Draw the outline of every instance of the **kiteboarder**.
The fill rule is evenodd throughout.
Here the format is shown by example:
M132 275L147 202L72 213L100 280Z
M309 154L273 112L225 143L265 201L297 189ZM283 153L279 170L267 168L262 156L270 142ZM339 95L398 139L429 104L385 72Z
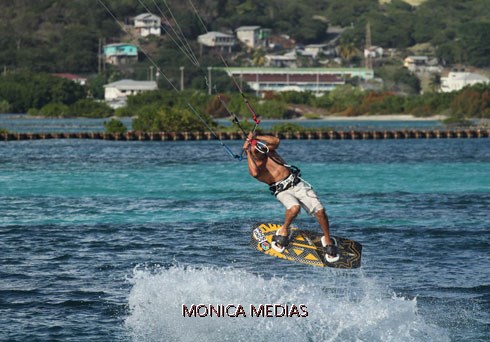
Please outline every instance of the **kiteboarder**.
M274 136L262 135L255 135L255 133L249 133L243 145L243 150L246 152L249 172L251 176L264 183L268 184L273 195L286 207L284 223L273 238L273 248L279 252L282 253L289 244L290 240L289 235L289 227L300 212L301 207L310 215L315 216L321 227L323 233L322 242L326 253L327 261L334 259L337 255L337 248L330 237L329 221L325 209L310 184L305 181L301 178L300 170L295 166L287 164L277 151L280 143L280 139Z

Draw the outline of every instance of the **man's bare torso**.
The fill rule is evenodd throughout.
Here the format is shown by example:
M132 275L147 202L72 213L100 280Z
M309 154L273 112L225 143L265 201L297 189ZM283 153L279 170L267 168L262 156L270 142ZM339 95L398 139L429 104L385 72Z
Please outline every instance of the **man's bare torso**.
M266 155L259 152L254 151L253 156L255 162L258 168L258 174L255 178L264 183L268 184L272 184L282 180L288 177L291 171L283 165L277 162L285 163L280 156L276 151L271 151ZM272 160L275 159L276 161Z

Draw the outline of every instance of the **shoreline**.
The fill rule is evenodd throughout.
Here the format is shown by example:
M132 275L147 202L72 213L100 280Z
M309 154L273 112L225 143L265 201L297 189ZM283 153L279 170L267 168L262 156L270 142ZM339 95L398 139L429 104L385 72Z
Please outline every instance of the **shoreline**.
M443 115L436 115L428 117L419 117L409 114L388 114L384 115L378 114L373 115L348 116L334 115L321 115L316 118L308 118L304 116L301 116L297 118L289 119L279 119L285 121L291 120L294 121L303 121L307 120L312 121L438 121L446 119L447 117ZM110 119L106 117L102 118L69 117L53 117L33 116L22 113L0 113L0 116L7 119L79 119ZM262 120L277 120L275 119L269 119L265 118Z
M443 115L437 115L429 117L416 117L410 114L389 114L387 115L373 115L351 116L346 116L328 115L322 116L318 119L314 119L312 120L329 121L384 121L439 121L443 120L447 117ZM298 120L311 120L306 118L301 118Z

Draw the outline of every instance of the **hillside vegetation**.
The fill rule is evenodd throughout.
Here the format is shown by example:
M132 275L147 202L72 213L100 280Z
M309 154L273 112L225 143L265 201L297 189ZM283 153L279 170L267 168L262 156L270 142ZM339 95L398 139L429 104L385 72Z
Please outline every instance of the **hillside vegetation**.
M208 29L229 32L242 25L259 25L272 29L274 34L287 34L300 43L319 43L325 40L327 26L342 26L347 28L341 40L341 44L350 44L361 50L364 45L366 22L371 23L372 43L381 47L404 49L417 44L428 43L434 48L437 56L447 64L460 63L482 67L490 66L490 0L428 0L415 7L401 0L393 0L388 3L380 4L378 0L264 0L206 0L193 2L176 0L156 1L128 0L88 0L66 1L44 0L31 1L23 0L2 0L2 10L0 14L0 66L9 69L25 68L32 71L90 73L97 72L97 57L100 38L112 43L121 40L125 34L102 4L106 5L117 19L123 22L133 16L146 11L146 7L158 14L155 3L168 14L167 3L187 38L192 42L204 31L201 19ZM165 62L170 68L182 58L168 51L173 45L159 42L156 51L160 62ZM199 17L195 14L191 3L195 6Z
M436 92L437 78L426 80L434 87L420 96L421 81L401 65L401 58L418 50L432 57L438 57L442 64L449 67L456 64L486 68L490 66L490 0L426 0L414 6L402 0L381 3L377 0L204 0L200 1L162 0L86 0L66 1L44 0L0 0L0 64L3 68L3 75L0 79L0 112L28 112L35 115L65 117L139 116L134 126L142 130L159 130L178 129L170 124L182 120L182 129L196 129L195 125L202 127L189 108L190 103L211 125L211 117L227 117L230 111L244 115L248 111L235 85L223 71L223 62L211 53L200 54L196 38L207 30L233 33L236 28L246 25L257 25L271 29L273 35L287 35L300 45L324 42L329 39L327 28L342 27L342 34L337 42L339 51L355 51L354 57L341 59L344 66L362 66L362 50L365 44L367 22L371 28L373 45L396 49L396 58L386 58L375 66L375 76L383 79L383 90L361 91L354 80L321 97L308 93L289 92L278 94L266 94L264 99L253 98L255 108L264 117L283 119L312 114L297 108L305 108L349 116L368 114L384 114L403 113L427 116L438 114L448 115L455 121L490 117L490 85L471 86L458 92L440 94ZM159 79L159 90L129 97L127 105L115 111L96 99L103 99L103 84L124 78L145 80L153 77L156 64L163 72ZM120 27L136 15L149 11L161 16L169 16L172 20L163 22L166 29L181 29L186 41L178 43L165 34L160 37L138 38ZM138 63L119 66L101 66L98 57L102 44L133 41L141 49ZM238 66L262 57L258 52L239 47L226 58L230 66ZM68 72L86 75L89 79L88 86L82 87L66 80L55 79L50 73ZM213 66L212 84L221 96L208 96L207 66ZM187 42L199 59L198 67L178 47ZM175 91L185 68L185 91ZM111 129L124 129L117 123L111 123Z

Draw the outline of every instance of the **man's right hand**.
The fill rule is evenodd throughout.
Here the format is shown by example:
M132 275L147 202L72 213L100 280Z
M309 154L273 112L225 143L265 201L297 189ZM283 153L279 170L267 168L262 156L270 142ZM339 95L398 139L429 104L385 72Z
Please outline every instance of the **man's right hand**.
M247 137L245 141L243 146L243 150L248 150L252 142L255 138L255 137L254 133L250 132Z

